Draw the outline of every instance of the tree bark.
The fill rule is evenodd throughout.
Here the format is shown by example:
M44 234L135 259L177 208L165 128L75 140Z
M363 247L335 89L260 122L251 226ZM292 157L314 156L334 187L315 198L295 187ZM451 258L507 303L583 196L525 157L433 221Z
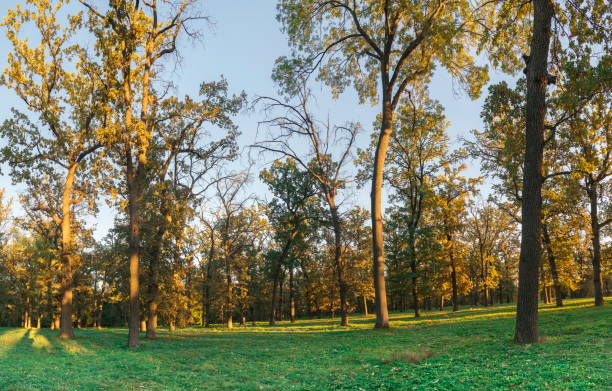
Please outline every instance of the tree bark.
M601 258L600 225L598 215L598 198L597 183L593 182L589 187L588 196L589 194L590 204L591 234L591 238L593 250L592 254L593 274L595 306L603 306L604 302L603 297L603 280L601 270Z
M532 0L534 17L532 38L530 48L530 56L526 57L527 89L526 112L526 130L522 203L522 224L516 323L514 339L515 343L539 343L538 316L538 269L541 253L542 185L543 181L542 168L544 137L544 124L546 113L546 97L548 78L547 65L551 34L551 22L554 11L552 0Z
M140 187L140 183L143 171L139 162L138 167L134 167L130 151L126 151L127 164L128 200L129 234L129 263L130 279L129 283L130 289L130 296L129 300L130 304L129 321L128 348L135 348L139 346L140 310L139 293L139 272L140 250L140 217L139 213L140 195L141 191Z
M66 177L62 198L62 216L61 220L62 248L61 281L61 302L60 329L59 338L66 339L74 338L74 333L72 323L72 314L73 310L72 306L73 296L73 261L72 230L71 207L73 202L72 198L74 179L78 163L74 162L70 167Z
M372 229L373 251L373 276L375 296L375 301L376 319L375 328L389 328L389 323L385 276L385 261L383 231L382 210L382 186L383 182L385 161L392 131L392 119L393 113L389 89L386 81L389 75L383 72L383 84L382 117L381 129L375 153L371 193L371 213Z

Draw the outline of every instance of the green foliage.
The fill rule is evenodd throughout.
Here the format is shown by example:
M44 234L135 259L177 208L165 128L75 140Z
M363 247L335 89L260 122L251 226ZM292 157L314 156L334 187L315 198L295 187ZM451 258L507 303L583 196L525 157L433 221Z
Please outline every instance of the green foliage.
M486 309L463 308L459 313L437 312L424 313L421 319L408 318L405 314L390 314L396 328L385 331L372 330L373 317L351 317L352 328L341 328L331 319L301 320L293 325L283 321L278 327L257 326L232 329L182 329L172 333L161 331L156 342L145 341L137 351L129 351L124 347L125 329L81 330L74 341L57 340L48 330L0 329L0 388L6 390L163 390L406 390L413 389L436 390L505 390L514 388L528 390L587 390L604 389L612 382L608 358L611 353L609 319L612 314L611 302L600 308L591 307L590 300L569 300L565 308L541 307L541 325L547 341L538 345L513 345L510 340L513 326L514 307L507 305Z

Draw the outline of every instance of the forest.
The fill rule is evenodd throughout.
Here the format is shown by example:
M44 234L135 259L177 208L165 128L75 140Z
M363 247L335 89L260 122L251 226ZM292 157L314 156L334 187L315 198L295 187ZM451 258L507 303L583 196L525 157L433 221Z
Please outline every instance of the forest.
M4 64L0 84L4 105L0 130L0 390L184 390L267 390L604 389L610 385L610 291L612 287L612 49L612 5L600 0L260 0L287 48L276 53L267 74L253 74L246 54L240 64L246 77L269 82L272 91L249 91L230 77L189 74L191 97L176 78L208 40L230 39L210 31L227 22L210 11L205 0L15 0L1 8ZM477 118L479 127L456 132L440 94L482 103L477 111L461 113L458 118ZM443 72L453 85L432 88ZM245 5L238 1L221 4L232 13ZM346 116L332 112L341 102ZM245 116L256 125L243 126Z

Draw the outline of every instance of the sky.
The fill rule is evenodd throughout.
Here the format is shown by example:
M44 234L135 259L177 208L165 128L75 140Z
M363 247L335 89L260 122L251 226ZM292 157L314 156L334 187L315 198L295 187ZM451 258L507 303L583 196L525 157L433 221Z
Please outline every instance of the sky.
M181 46L182 58L172 75L177 95L197 96L200 83L217 80L223 75L227 79L230 90L235 93L245 91L251 100L259 96L279 96L270 75L276 58L289 54L286 36L282 33L280 24L276 20L276 0L202 0L203 8L211 23L201 26L202 36L200 41ZM480 112L487 88L480 99L473 101L454 86L451 78L444 71L436 72L430 87L430 95L444 106L446 115L451 124L448 133L454 146L458 145L459 137L469 137L470 130L481 128ZM323 118L329 117L333 123L358 122L364 127L357 146L365 147L369 141L378 107L372 107L368 104L360 105L355 93L349 89L337 99L333 99L326 86L316 85L312 88L317 101L316 114ZM239 114L235 119L241 133L239 140L242 150L240 161L234 163L233 167L247 167L249 160L249 146L256 141L258 124L264 117L260 110L248 110ZM10 117L10 107L23 108L22 104L13 92L0 85L0 122ZM266 188L257 179L257 173L273 160L274 156L265 156L258 160L252 170L255 174L248 190L262 199L268 198ZM105 207L101 201L102 211L91 224L96 228L96 237L102 237L112 225L115 211ZM369 210L369 188L351 190L346 204L359 205ZM6 30L0 26L0 68L4 69L6 65L6 54L11 48L5 36ZM20 190L20 186L13 186L4 167L0 179L0 187L5 188L9 196L15 197ZM0 5L0 15L4 17L8 10L25 0L1 0ZM478 161L468 161L467 176L480 176ZM490 74L491 84L511 78L494 69ZM490 185L486 182L483 189L485 194L489 191ZM16 206L14 214L18 215L20 211ZM250 153L251 157L257 158L258 154Z

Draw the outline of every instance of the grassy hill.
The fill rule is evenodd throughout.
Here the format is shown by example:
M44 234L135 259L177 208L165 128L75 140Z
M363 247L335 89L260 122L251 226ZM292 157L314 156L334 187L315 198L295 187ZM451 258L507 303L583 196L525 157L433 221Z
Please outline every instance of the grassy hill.
M419 320L405 313L391 315L393 329L373 330L374 317L351 316L352 327L346 328L337 327L338 319L299 320L295 325L284 321L273 327L263 324L232 329L214 328L187 328L170 333L163 329L155 342L144 341L139 349L130 352L126 347L127 329L78 330L74 341L60 341L51 330L0 328L0 390L367 390L597 390L612 389L612 302L609 298L603 308L594 308L591 299L568 300L565 307L541 306L540 325L544 342L533 347L511 344L514 322L514 305L467 309L457 312L425 312Z

